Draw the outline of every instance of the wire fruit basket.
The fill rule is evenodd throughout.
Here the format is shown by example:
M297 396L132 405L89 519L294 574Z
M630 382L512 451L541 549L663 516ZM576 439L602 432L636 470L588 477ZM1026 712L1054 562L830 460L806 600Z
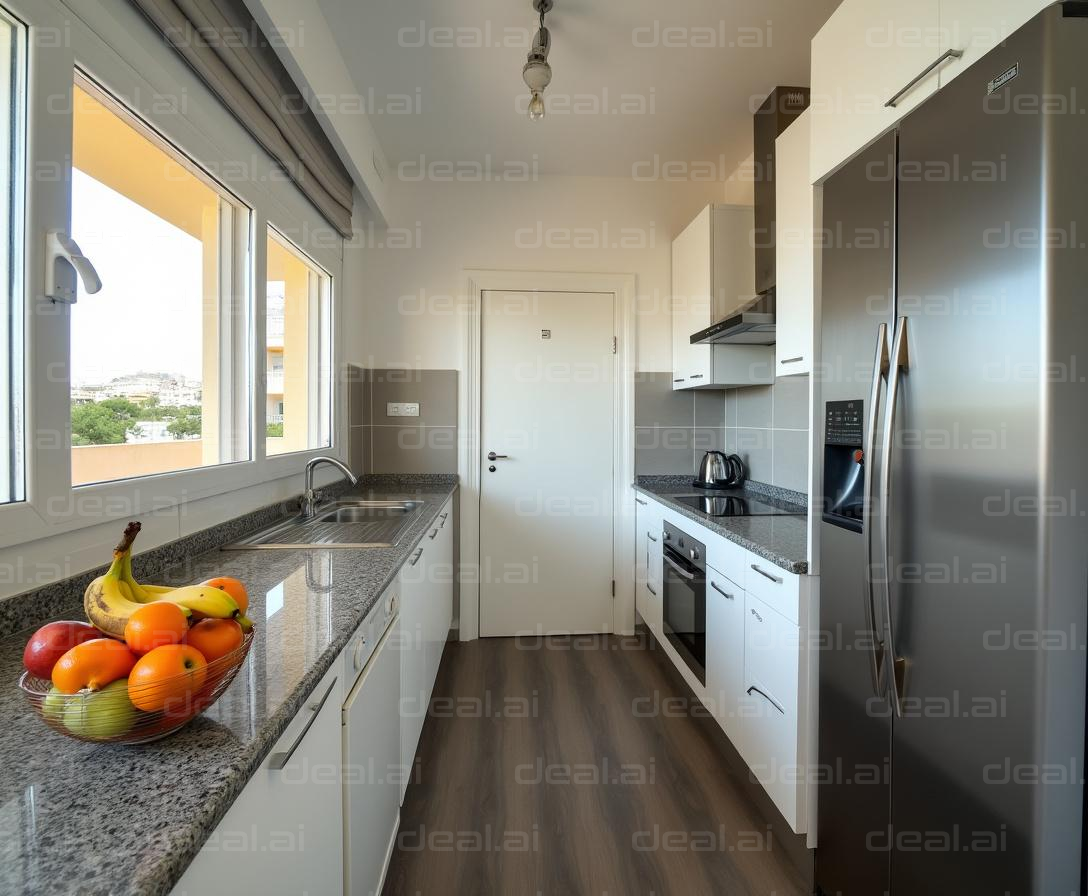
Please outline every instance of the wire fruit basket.
M129 687L127 679L121 679L100 690L67 695L54 691L52 681L24 672L19 681L19 686L43 722L58 733L89 743L139 744L158 740L174 733L212 705L230 685L248 656L254 637L254 631L248 631L238 649L206 664L202 671L164 678L149 684ZM137 706L162 706L149 711Z

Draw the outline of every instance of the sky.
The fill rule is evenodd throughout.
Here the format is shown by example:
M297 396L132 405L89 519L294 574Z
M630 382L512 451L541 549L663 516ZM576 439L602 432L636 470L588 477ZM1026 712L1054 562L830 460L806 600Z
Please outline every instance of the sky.
M100 293L88 297L80 287L77 304L72 308L72 383L81 385L100 384L118 376L143 372L164 372L202 380L202 247L199 241L135 203L78 170L73 170L73 237L95 267L104 285Z

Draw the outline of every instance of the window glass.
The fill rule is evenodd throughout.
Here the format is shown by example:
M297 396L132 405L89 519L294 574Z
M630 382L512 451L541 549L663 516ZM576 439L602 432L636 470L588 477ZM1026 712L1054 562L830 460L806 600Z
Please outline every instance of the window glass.
M83 78L76 81L73 116L72 235L99 272L104 288L94 297L80 293L71 318L72 482L76 486L230 463L249 458L249 378L246 371L248 211L134 117Z
M331 278L276 233L270 232L267 251L266 336L266 454L272 455L330 446L331 387L329 310Z
M0 11L0 173L5 186L0 192L0 285L4 307L0 316L0 421L0 504L23 501L25 494L24 453L24 401L23 378L24 352L24 321L20 253L15 250L23 245L21 221L22 204L24 124L23 29Z

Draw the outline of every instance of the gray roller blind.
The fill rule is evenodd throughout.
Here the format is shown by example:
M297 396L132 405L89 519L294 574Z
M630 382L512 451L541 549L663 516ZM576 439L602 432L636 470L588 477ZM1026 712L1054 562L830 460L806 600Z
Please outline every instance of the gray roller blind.
M276 160L322 214L343 236L350 236L353 199L353 182L310 107L242 0L130 0L164 36L242 124Z

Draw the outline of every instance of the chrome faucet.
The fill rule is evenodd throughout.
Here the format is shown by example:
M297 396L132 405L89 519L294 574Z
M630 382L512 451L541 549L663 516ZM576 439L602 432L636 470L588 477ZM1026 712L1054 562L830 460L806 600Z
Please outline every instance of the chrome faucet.
M340 461L330 457L321 456L312 459L306 465L304 475L304 491L301 506L301 511L303 519L311 519L315 516L316 496L313 485L314 470L323 463L336 467L349 479L352 485L358 485L358 478Z

